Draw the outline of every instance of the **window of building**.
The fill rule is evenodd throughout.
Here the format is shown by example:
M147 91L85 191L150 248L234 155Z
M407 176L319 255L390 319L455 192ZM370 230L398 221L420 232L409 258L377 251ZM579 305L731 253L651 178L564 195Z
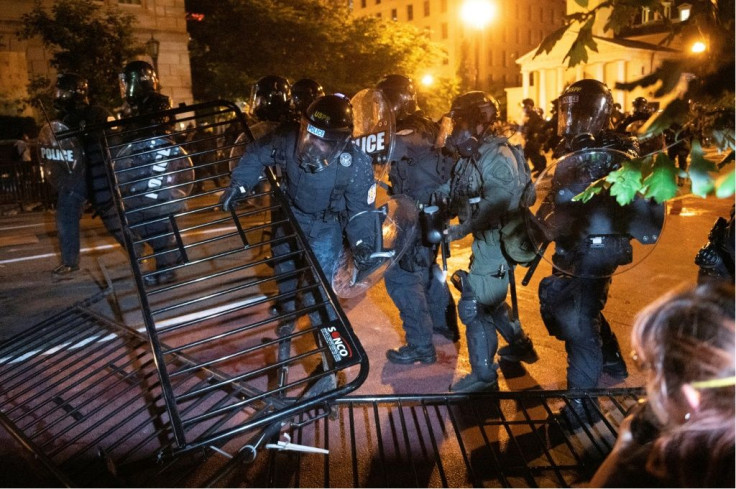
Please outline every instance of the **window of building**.
M517 76L517 86L523 85L522 84L522 76L523 75L519 74Z
M670 19L672 16L672 2L668 1L664 1L662 2L663 12L663 17L666 19Z
M118 0L118 4L122 4L141 5L141 0Z
M686 21L690 17L691 9L691 5L689 4L683 4L679 6L678 7L679 13L679 17L680 21Z
M502 82L505 87L506 84L507 76L508 75L504 74L502 76Z
M375 14L376 18L380 18L378 19L382 18L382 14L383 13L379 12Z
M446 57L444 57L442 61L443 66L444 65L448 65L449 63L449 59Z
M441 13L446 13L447 9L447 0L441 0L440 9Z
M516 42L517 44L521 43L521 29L517 27L516 32Z
M652 14L651 10L647 7L642 7L641 23L644 24L649 23L652 19Z
M441 24L441 37L443 40L448 38L448 25L446 22Z
M375 4L377 5L381 4L381 0L375 0Z
M423 6L424 16L426 17L430 15L430 4L429 0L425 0Z
M394 9L391 9L391 19L395 21L399 20L398 19L397 9L396 8L392 8Z
M367 0L361 0L360 5L361 8L366 8L367 4Z
M507 54L505 50L503 51L502 52L502 65L503 67L507 67Z
M413 19L413 5L408 5L407 8L407 19L408 21L412 21Z
M488 64L489 66L493 66L493 51L491 50L489 50L487 54L488 56Z

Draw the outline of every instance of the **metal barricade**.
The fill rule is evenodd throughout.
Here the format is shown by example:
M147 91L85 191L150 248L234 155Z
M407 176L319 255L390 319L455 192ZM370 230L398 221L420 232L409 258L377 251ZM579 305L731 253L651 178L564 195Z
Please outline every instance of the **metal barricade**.
M261 429L311 409L346 394L358 387L367 375L367 357L298 226L275 179L270 173L236 211L220 212L217 201L229 173L249 139L246 122L234 103L212 102L109 123L101 132L116 203L139 295L144 322L160 380L172 434L179 450L188 450L255 429ZM218 390L233 392L230 401L204 412L192 413L188 408ZM215 381L198 389L177 389L198 371L207 370ZM231 126L240 127L246 136L225 141ZM282 273L278 263L288 260L294 266ZM218 430L204 429L216 420L222 420ZM287 251L273 257L276 244ZM282 293L286 282L299 285ZM189 365L181 366L180 358L186 358ZM227 421L236 415L238 423Z

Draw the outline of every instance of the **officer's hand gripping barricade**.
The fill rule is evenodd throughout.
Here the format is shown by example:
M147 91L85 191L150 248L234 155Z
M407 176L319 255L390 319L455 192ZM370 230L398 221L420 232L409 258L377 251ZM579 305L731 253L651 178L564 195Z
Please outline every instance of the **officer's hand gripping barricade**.
M347 298L357 297L380 280L388 269L399 261L408 248L413 245L415 234L418 230L418 213L414 202L406 196L400 195L389 198L384 205L372 211L368 211L374 220L375 231L373 239L373 251L370 255L370 267L361 270L356 264L351 248L344 247L340 254L335 272L332 278L332 287L338 297ZM365 217L362 212L352 218Z
M353 119L354 125L352 137L353 143L361 149L372 158L375 182L384 189L388 189L388 177L395 141L395 119L390 103L381 90L371 88L359 91L351 100L353 108ZM380 198L377 202L383 203L386 198Z
M607 148L579 150L566 155L547 167L535 182L536 202L532 207L527 224L529 235L534 241L537 248L552 247L554 251L552 267L567 275L592 278L605 277L628 270L643 260L653 249L660 237L664 224L665 206L639 195L629 204L621 207L606 190L598 194L585 203L576 198L591 184L619 168L631 157L622 151Z

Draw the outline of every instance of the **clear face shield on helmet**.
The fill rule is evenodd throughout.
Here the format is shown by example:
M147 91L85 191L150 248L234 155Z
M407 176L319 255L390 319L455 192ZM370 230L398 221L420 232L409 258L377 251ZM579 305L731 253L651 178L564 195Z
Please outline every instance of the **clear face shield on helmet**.
M594 135L598 134L607 124L610 111L606 97L602 96L598 97L592 97L582 100L580 94L576 93L568 93L560 97L558 108L558 127L557 132L559 137L573 137L585 134Z
M326 130L315 126L304 117L301 122L299 138L297 142L296 151L297 160L302 168L314 173L324 170L328 166L340 155L347 145L349 138L349 132L344 131Z
M58 110L66 110L72 108L74 104L75 96L75 92L71 90L57 87L54 93L53 106Z
M134 100L142 98L145 94L157 92L158 86L158 79L156 75L152 74L132 72L133 73L119 73L119 79L120 93L123 100Z

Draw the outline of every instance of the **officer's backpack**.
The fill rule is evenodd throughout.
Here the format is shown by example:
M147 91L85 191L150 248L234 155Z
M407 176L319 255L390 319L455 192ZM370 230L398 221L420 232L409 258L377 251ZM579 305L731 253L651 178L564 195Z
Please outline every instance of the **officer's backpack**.
M507 140L499 144L505 144L511 151L517 163L518 175L518 181L501 231L501 242L503 250L507 258L514 263L524 266L529 266L537 254L537 250L527 228L527 224L530 220L531 214L529 207L534 204L536 197L534 186L531 179L531 171L521 148L517 145L510 144Z

